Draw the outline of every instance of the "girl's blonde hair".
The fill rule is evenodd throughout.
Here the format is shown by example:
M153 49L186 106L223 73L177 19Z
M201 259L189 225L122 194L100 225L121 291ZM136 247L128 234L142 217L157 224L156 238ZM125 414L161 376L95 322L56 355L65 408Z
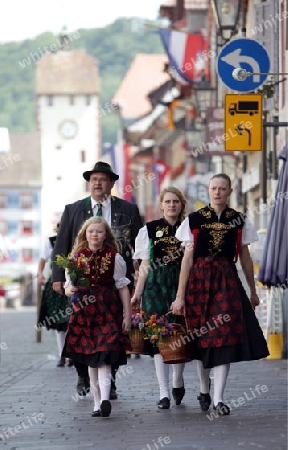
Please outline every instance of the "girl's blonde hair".
M76 237L74 245L71 252L72 254L76 253L81 249L88 247L88 242L86 236L86 231L88 227L92 224L103 224L105 228L106 233L106 237L103 244L106 246L115 250L118 252L119 251L117 242L111 229L109 225L106 220L99 216L95 216L90 218L84 222Z
M160 198L160 202L163 202L164 197L166 193L172 193L176 195L179 199L181 203L181 210L179 215L179 219L181 222L185 219L186 215L186 206L187 202L186 199L183 194L178 188L171 186L165 188L161 191Z

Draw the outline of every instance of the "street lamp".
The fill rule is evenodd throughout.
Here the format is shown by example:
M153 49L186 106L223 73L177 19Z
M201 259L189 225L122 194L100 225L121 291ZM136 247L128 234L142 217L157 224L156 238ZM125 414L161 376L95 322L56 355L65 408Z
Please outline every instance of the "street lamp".
M218 29L223 39L227 41L231 38L236 28L238 22L241 6L242 0L211 0L215 18Z
M200 122L201 126L206 125L206 113L207 107L216 106L216 87L211 86L210 82L203 77L200 83L193 85L193 92L195 96L196 103L200 118Z

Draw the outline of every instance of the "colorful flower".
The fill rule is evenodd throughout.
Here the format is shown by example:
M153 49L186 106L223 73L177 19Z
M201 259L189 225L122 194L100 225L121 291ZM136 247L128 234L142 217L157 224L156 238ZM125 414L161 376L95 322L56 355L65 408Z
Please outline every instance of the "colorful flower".
M74 286L89 286L89 280L83 276L89 274L89 262L90 260L86 258L83 254L79 254L75 253L74 255L70 254L66 257L61 255L56 255L56 264L67 271L69 275L71 282Z
M176 330L173 324L167 321L166 315L161 316L155 315L151 315L149 320L145 322L144 327L144 333L145 339L149 339L151 343L153 343L157 345L162 336L170 334L173 335Z
M144 311L140 311L138 312L133 312L131 316L131 327L134 328L141 330L144 328L144 320L143 315L144 317Z

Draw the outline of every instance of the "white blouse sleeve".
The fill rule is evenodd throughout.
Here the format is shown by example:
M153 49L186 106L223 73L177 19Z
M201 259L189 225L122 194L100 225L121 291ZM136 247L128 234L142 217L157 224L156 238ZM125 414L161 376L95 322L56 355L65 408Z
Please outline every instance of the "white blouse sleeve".
M135 240L135 252L133 256L133 259L149 260L149 240L147 227L146 225L140 229L137 236Z
M65 278L64 289L67 288L67 287L72 285L70 277L68 273L68 271L69 270L65 269Z
M256 230L253 224L252 223L249 219L250 218L246 218L242 231L242 246L250 244L259 240L258 235Z
M189 219L190 218L186 217L177 230L175 235L176 237L179 241L182 241L182 245L187 245L188 243L190 244L194 242L194 238L191 232L189 224Z
M45 260L47 262L49 258L50 258L52 254L53 248L49 239L50 238L47 238L44 243L44 245L41 251L40 258Z
M123 258L118 252L115 257L115 260L114 273L113 277L115 281L116 288L119 289L123 287L129 285L130 281L126 276L125 277L127 268L126 267L126 263Z

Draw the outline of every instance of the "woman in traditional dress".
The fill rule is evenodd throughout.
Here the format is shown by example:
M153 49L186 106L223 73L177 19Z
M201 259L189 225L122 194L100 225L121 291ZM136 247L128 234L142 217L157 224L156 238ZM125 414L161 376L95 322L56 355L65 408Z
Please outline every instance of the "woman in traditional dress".
M65 292L68 297L78 292L78 299L72 303L73 311L69 321L69 326L62 356L67 356L88 366L91 386L94 398L94 408L91 417L108 417L111 412L111 404L109 400L111 381L111 364L127 365L126 350L131 350L130 341L128 335L131 325L131 299L128 286L130 282L126 276L126 263L118 251L117 243L107 222L101 217L92 217L85 222L79 232L71 254L84 259L87 266L85 276L89 283L87 289L82 290L72 285L68 275L65 287Z
M148 222L139 232L135 242L135 250L134 259L142 259L139 271L139 275L132 300L132 308L136 309L140 307L144 312L144 319L148 320L153 314L164 315L169 312L171 303L176 293L183 251L179 240L175 238L176 231L185 217L186 200L180 190L174 187L167 187L160 193L160 209L164 217L160 219ZM154 358L155 368L160 390L160 399L157 404L159 409L170 409L169 364L165 364L157 346L149 345L148 351ZM172 394L176 404L180 405L185 393L183 374L185 364L173 364L173 383ZM167 321L183 323L183 319L171 314L167 317Z
M256 292L252 260L247 246L258 239L256 231L250 220L227 205L228 199L232 192L230 179L225 173L212 176L209 187L210 204L187 217L177 231L176 235L185 245L176 300L171 304L174 314L185 314L191 336L197 343L197 365L200 382L200 394L198 398L202 411L207 411L211 405L209 374L213 367L214 379L213 408L218 415L228 415L230 411L229 406L224 404L224 391L230 367L230 363L264 358L269 354L264 337L253 310L260 303ZM250 290L250 302L237 273L236 263L238 255Z
M56 234L46 239L44 246L42 250L38 266L37 275L37 280L39 285L44 287L41 298L41 305L38 320L38 327L44 327L48 330L51 329L55 330L59 357L57 364L57 367L64 367L66 362L64 357L61 356L65 340L69 317L66 311L70 309L69 301L65 295L58 294L52 289L51 275L46 279L43 272L46 264L50 259L52 254L57 235L59 225L58 223L54 230ZM70 358L67 363L68 366L73 366L73 362Z

